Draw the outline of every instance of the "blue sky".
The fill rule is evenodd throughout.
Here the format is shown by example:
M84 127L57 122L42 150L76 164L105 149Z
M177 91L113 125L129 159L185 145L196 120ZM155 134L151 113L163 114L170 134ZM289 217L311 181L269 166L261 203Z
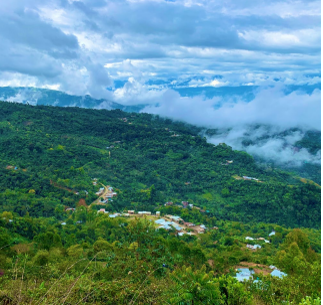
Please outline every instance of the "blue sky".
M321 30L320 1L302 0L293 1L201 0L175 0L171 1L157 0L54 0L50 1L32 0L13 0L0 2L0 38L3 46L0 51L0 86L29 86L54 89L77 95L89 94L95 98L103 98L125 104L149 104L145 110L197 124L216 126L220 116L222 124L243 124L262 120L269 121L272 113L290 114L291 118L280 115L272 122L283 126L297 124L320 129L320 74ZM270 104L275 111L264 112L263 104ZM196 119L197 108L201 116ZM239 114L244 112L244 120ZM215 114L214 109L222 110Z

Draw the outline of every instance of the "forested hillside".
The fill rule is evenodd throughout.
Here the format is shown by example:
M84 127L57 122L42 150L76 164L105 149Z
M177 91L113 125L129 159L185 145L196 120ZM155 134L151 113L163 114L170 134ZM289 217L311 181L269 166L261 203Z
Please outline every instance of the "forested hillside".
M264 305L287 304L320 305L321 284L320 186L309 180L299 178L287 172L259 167L248 153L233 150L224 143L216 146L208 143L200 135L200 128L146 114L125 113L119 110L113 111L26 105L0 102L0 304L159 304L188 305L199 304ZM180 216L184 222L206 228L198 234L188 227L180 235L174 226L168 230L158 227L156 222L170 214ZM112 186L117 195L105 203L100 202L96 193L101 186ZM125 213L128 209L152 211L153 215L144 216L120 214L117 218L111 212ZM241 283L236 280L238 268L252 272L253 276ZM273 268L278 268L286 274L280 278L273 275ZM102 207L111 213L98 212ZM182 201L194 205L184 207ZM174 203L165 206L165 201Z
M14 211L23 217L28 212L30 216L52 216L63 206L76 207L82 198L89 205L96 197L95 193L99 187L92 184L92 178L96 177L102 183L111 185L118 189L118 198L106 206L110 210L119 211L124 208L146 209L152 211L167 201L180 202L186 200L203 209L217 219L251 222L275 223L292 227L307 227L318 228L320 224L320 187L311 181L299 179L285 172L277 170L265 170L257 166L252 157L245 152L235 151L224 143L217 146L207 143L205 139L199 136L200 128L146 114L125 113L119 110L94 110L75 108L62 108L46 106L32 106L1 102L0 107L0 169L1 211ZM243 180L243 176L253 177L259 180Z

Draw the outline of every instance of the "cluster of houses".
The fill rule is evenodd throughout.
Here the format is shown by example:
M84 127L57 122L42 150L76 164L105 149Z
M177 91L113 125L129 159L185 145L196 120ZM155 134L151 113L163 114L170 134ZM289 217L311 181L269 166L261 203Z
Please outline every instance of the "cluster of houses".
M253 240L251 241L257 240L264 241L266 243L270 243L270 241L262 237L257 238L253 238L249 236L245 237L246 240ZM261 245L257 244L254 245L248 244L245 246L249 249L254 250L261 249ZM272 231L269 235L270 238L272 236L275 235L275 231Z
M235 278L240 282L244 282L242 281L247 280L252 279L252 275L256 273L252 270L247 268L239 268L235 270L238 272L236 273ZM285 276L287 276L287 274L281 271L277 268L274 266L269 266L269 268L273 270L270 274L273 276L281 278ZM255 283L260 282L257 280L252 281Z
M255 178L247 176L243 176L243 179L246 180L251 180L260 181L256 178Z
M187 208L188 207L193 208L193 204L190 204L190 203L186 201L182 201L181 204L183 204L179 207ZM167 202L163 205L166 206L172 206L173 204L173 202Z
M142 216L147 215L151 215L153 214L149 211L138 211L136 214L134 210L129 210L126 212L121 213L117 213L111 214L103 208L100 208L97 213L99 213L110 214L109 215L110 218L123 217L128 217L133 215ZM157 217L161 216L160 215L160 211L157 211L156 214Z
M113 188L109 186L107 191L105 195L104 196L103 201L101 198L102 202L103 203L107 203L109 201L113 201L113 197L117 196L117 193L113 191ZM100 192L95 193L99 196L101 196L104 192L104 188L100 188L99 191Z

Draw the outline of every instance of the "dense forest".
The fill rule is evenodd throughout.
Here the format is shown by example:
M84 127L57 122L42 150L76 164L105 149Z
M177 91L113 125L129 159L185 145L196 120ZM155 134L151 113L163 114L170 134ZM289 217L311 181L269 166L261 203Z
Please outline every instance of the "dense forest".
M168 201L179 202L188 201L205 210L217 219L247 222L260 222L275 223L291 227L320 228L320 186L310 181L276 169L265 169L257 165L251 156L244 152L235 151L224 143L216 146L208 143L199 134L200 128L146 114L125 113L119 110L108 111L44 106L32 106L1 102L0 107L0 211L11 211L23 216L28 212L32 217L55 216L55 210L60 206L76 207L82 198L89 205L95 198L95 192L99 189L91 184L94 177L99 178L99 183L108 184L118 189L118 199L108 204L108 210L118 211L124 208L144 209L151 211ZM244 180L243 176L253 177L259 180Z
M210 144L202 137L200 128L152 115L102 110L37 106L0 102L0 304L247 304L320 304L321 244L320 223L321 217L320 186L312 181L278 169L260 167L248 153L234 150L224 143L217 145ZM167 214L180 216L184 221L207 226L204 234L178 236L176 230L156 229L155 216L111 218L109 214L97 213L103 207L110 212L123 212L128 210L160 212L162 217ZM103 206L96 201L96 193L101 185L113 187L117 195ZM234 278L237 267L256 271L252 279L240 283ZM269 265L274 265L288 275L281 278L271 276ZM259 250L250 250L247 245L261 244ZM194 208L183 207L182 200L193 204ZM165 202L174 202L166 207Z

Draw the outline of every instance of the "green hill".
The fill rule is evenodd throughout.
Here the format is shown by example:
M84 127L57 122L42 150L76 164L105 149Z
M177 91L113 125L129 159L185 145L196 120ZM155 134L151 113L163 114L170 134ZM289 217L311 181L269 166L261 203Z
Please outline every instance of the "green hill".
M193 126L146 114L126 113L119 110L110 111L75 108L63 108L47 106L33 106L0 102L0 211L13 211L22 216L28 212L30 216L54 216L56 207L61 205L75 207L83 197L88 205L96 198L95 192L100 188L92 185L92 178L97 177L100 183L108 184L118 189L118 198L106 206L110 210L120 211L124 208L153 210L167 201L179 202L188 201L208 211L210 215L218 219L240 221L247 223L260 222L275 223L292 227L307 227L318 228L320 224L320 188L313 184L302 182L298 177L279 170L265 170L257 165L251 156L244 152L232 150L229 146L222 144L216 146L208 143L199 134L201 129ZM236 178L245 176L253 177L259 180L247 180Z
M311 181L287 172L259 167L249 154L233 150L225 144L212 145L199 135L203 131L196 127L146 114L125 113L119 110L93 110L26 105L0 102L0 304L161 304L233 304L237 305L320 304L321 248L320 218L320 186ZM110 212L121 212L128 209L154 211L159 210L162 218L169 214L180 216L184 221L206 226L205 233L190 235L191 227L182 228L181 236L174 228L156 230L157 225L153 221L161 217L155 215L144 217L115 217L96 211L103 206L97 204L97 192L101 185L111 185L118 194L103 207ZM253 277L244 282L236 281L237 267L254 273ZM271 264L287 274L282 278L272 276ZM198 208L181 208L181 201L187 201ZM172 201L174 205L164 206L165 201ZM249 249L254 245L259 245L257 250ZM76 210L64 210L74 206Z

